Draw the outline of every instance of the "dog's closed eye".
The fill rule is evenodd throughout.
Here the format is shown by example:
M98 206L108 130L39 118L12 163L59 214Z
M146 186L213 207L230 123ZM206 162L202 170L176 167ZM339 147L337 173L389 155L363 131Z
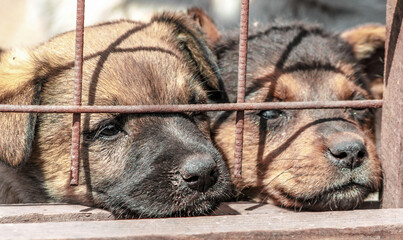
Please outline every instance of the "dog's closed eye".
M358 121L362 124L369 118L374 114L374 109L362 108L350 108L348 110L352 118ZM361 93L357 91L354 91L350 97L349 100L366 100L367 98Z
M258 115L262 118L269 120L274 120L279 118L285 116L285 113L283 111L279 110L266 110L264 111L260 111Z
M95 136L95 138L101 138L105 140L113 140L119 134L123 131L119 124L111 123L107 125L100 129L99 130Z
M86 131L84 133L85 139L89 141L100 140L112 141L119 137L122 133L126 133L123 129L124 124L121 120L122 120L121 117L117 117L113 119L104 120L98 123L92 130Z
M260 117L260 122L264 121L266 126L266 124L273 127L278 127L286 123L285 122L288 118L288 116L286 112L281 110L263 110L256 114Z

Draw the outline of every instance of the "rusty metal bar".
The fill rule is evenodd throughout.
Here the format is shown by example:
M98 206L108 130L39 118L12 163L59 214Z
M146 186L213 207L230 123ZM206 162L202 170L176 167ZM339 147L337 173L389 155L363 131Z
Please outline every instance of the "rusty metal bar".
M84 33L84 22L85 0L77 0L76 32L75 53L75 58L74 67L75 71L74 90L74 104L77 106L81 106L82 84L83 53ZM70 185L78 186L79 178L79 161L80 135L81 113L73 113L72 134L71 159L71 166Z
M403 104L403 79L402 81L403 70L402 66L403 62L403 27L402 23L403 15L403 0L387 0L386 27L385 63L384 82L384 107L382 111L381 149L380 154L384 173L383 186L383 191L382 208L403 208Z
M0 105L0 112L16 112L25 113L29 112L44 113L156 113L181 112L204 111L232 111L255 110L284 109L284 110L303 109L322 109L345 108L355 108L359 109L368 108L382 108L383 100L360 100L358 101L334 101L312 102L275 102L253 103L228 103L224 104L174 105L143 105L121 106L61 106L39 105Z
M240 31L239 49L238 72L237 100L237 103L244 103L245 99L246 72L247 68L247 54L248 32L249 3L249 0L242 0L241 3ZM236 114L236 120L235 141L234 164L234 176L241 179L242 167L243 138L244 124L244 110L239 110Z
M346 108L355 108L359 109L368 108L381 108L383 104L383 100L361 100L357 101L334 101L312 102L275 102L253 103L228 103L224 104L174 105L143 105L121 106L61 106L39 105L0 105L0 112L16 112L25 113L29 112L44 113L156 113L181 112L204 111L232 111L255 110L284 109L284 110L307 109L323 109Z

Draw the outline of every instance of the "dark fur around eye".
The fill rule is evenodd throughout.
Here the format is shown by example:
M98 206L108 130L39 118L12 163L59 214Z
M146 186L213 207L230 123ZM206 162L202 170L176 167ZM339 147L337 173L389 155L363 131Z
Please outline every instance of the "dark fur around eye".
M99 131L96 136L97 138L108 139L114 138L117 135L122 132L122 131L121 127L116 124L108 124Z
M263 110L258 113L254 116L258 116L260 119L258 122L261 127L269 129L272 131L276 131L277 129L282 127L286 125L286 123L289 118L288 114L284 111L280 110Z
M85 137L86 140L107 140L107 141L116 139L119 135L119 134L124 133L123 127L124 123L123 125L118 119L112 119L114 120L103 121L105 122L100 122L97 127L96 126L94 130L86 132L83 133Z
M258 115L262 118L269 120L275 120L280 118L286 116L285 112L284 112L280 110L265 110L258 113Z
M374 109L362 108L352 108L348 109L348 113L349 113L351 118L357 121L361 124L365 123L365 121L372 117L372 116L374 113ZM354 91L349 99L350 100L367 100L367 99L364 95L357 91Z
M348 110L349 113L352 118L357 121L361 124L365 123L367 120L371 118L374 113L374 111L375 110L366 108L360 109L358 109L352 108Z

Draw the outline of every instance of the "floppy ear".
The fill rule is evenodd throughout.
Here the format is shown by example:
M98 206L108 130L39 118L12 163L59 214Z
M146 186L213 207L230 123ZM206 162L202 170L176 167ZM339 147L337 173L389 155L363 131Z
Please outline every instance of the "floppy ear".
M187 13L190 18L199 26L205 35L205 37L209 44L210 44L214 45L221 37L222 36L215 23L213 19L205 13L202 9L197 7L193 7L193 8L187 10Z
M363 68L367 75L370 80L371 92L375 98L382 98L383 90L383 79L384 63L385 45L386 31L385 26L381 25L372 24L368 24L351 29L346 31L341 34L341 37L345 40L352 46L354 54L357 59L362 64Z
M155 16L151 21L164 22L174 27L173 31L176 37L176 40L179 47L183 52L186 57L188 63L192 68L192 70L199 79L201 83L209 94L209 98L219 101L226 98L226 95L221 91L222 87L222 81L218 66L216 62L216 58L207 44L200 29L196 25L193 20L186 15L182 14L163 13L163 14Z
M35 78L35 71L30 54L25 51L6 51L0 53L0 104L24 105L39 104L39 98L40 86L38 82ZM12 167L17 167L26 161L30 155L35 133L35 126L37 117L37 113L8 113L0 112L0 161Z

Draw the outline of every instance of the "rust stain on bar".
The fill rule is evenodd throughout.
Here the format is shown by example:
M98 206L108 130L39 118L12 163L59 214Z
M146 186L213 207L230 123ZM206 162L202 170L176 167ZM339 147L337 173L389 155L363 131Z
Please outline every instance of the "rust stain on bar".
M323 109L346 108L355 108L359 109L366 108L381 108L383 104L383 100L360 100L358 101L334 101L312 102L275 102L253 103L228 103L224 104L176 105L143 105L121 106L65 106L35 105L0 105L0 112L14 112L25 113L29 112L44 113L163 113L176 112L209 111L230 111L282 109L286 110L307 109Z
M238 69L238 78L237 99L237 103L244 103L245 99L246 70L247 66L247 47L248 27L249 5L249 0L242 0L241 5L240 30L239 52ZM242 162L243 142L244 120L244 110L239 110L236 115L235 145L234 160L234 176L240 179L242 171Z
M81 106L82 84L82 78L83 56L84 24L84 20L85 0L77 0L77 7L76 30L75 57L75 62L74 66L75 70L74 91L74 105ZM80 113L73 113L72 134L71 159L71 168L70 185L74 186L78 185L79 179L79 158L80 136L80 129L81 117Z

